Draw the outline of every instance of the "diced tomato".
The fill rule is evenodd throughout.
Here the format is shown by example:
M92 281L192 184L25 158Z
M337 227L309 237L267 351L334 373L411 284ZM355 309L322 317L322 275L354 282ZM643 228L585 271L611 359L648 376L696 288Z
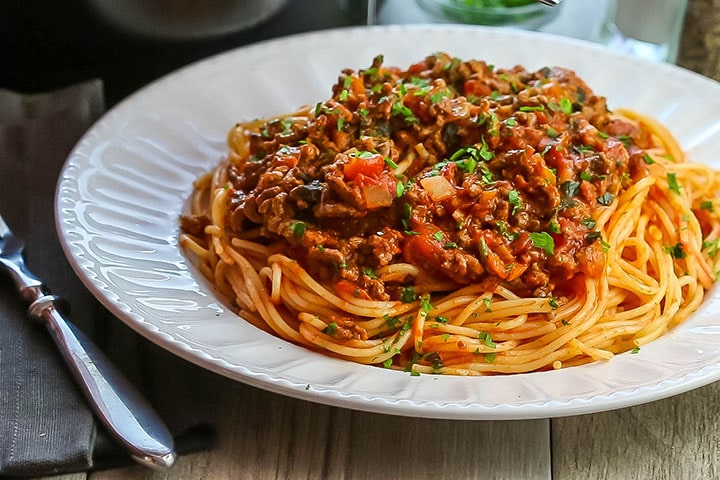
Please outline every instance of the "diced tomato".
M371 299L370 295L363 289L360 288L355 284L347 280L342 279L335 283L335 290L338 295L342 298L346 299L350 298Z
M406 236L403 247L403 255L406 261L413 264L421 266L430 271L436 270L438 261L442 258L443 251L442 246L439 242L432 238L431 233L419 233L421 234Z
M483 96L487 96L492 93L492 89L487 85L480 80L474 79L470 79L465 82L463 88L463 92L465 96L472 95L479 97Z
M353 180L360 174L370 177L377 177L382 172L385 165L384 157L380 154L375 154L362 158L358 156L350 157L350 161L343 167L343 172L346 180Z

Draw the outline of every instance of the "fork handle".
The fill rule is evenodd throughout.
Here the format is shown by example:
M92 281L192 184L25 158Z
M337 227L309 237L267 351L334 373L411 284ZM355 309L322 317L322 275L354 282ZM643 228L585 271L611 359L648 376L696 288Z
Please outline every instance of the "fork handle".
M164 470L172 466L176 457L173 444L173 438L160 418L148 403L114 366L92 341L66 319L57 307L58 297L53 295L42 295L31 303L28 309L30 316L45 323L59 349L73 372L96 414L114 437L129 449L134 460L147 467L157 470Z

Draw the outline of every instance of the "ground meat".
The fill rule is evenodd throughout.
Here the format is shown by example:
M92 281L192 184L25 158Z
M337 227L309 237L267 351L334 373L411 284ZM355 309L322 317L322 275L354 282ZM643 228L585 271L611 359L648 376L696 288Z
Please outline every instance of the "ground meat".
M595 95L573 71L554 67L529 72L521 67L496 69L481 61L464 61L439 53L404 69L384 66L379 56L367 70L344 70L333 88L333 98L317 104L308 115L270 120L250 133L250 153L228 166L230 217L227 222L232 232L261 230L265 242L283 242L312 275L324 282L349 282L361 298L396 299L406 286L438 281L458 285L480 283L491 289L502 283L513 291L546 296L577 275L600 276L606 257L593 218L623 190L623 185L648 174L638 150L652 145L652 139L634 124L610 114L604 98ZM384 277L374 272L401 261L412 264L422 272L418 278ZM206 224L203 218L183 219L183 230L200 233ZM362 338L362 332L346 331L340 321L338 331L342 338Z

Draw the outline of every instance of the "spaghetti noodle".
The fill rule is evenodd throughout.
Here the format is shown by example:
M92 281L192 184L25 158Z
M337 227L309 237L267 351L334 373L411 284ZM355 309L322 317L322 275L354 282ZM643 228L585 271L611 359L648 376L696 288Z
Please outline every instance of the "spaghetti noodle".
M688 161L674 137L658 121L627 110L608 111L605 101L570 70L550 67L531 73L520 67L498 71L488 64L436 54L404 70L383 65L379 56L367 70L343 70L329 100L291 114L237 125L230 131L228 159L196 181L190 214L182 218L181 246L198 258L200 269L236 307L239 315L254 325L294 343L344 359L419 373L466 375L527 372L611 359L617 353L637 350L689 316L699 306L718 272L720 233L720 175L708 167Z

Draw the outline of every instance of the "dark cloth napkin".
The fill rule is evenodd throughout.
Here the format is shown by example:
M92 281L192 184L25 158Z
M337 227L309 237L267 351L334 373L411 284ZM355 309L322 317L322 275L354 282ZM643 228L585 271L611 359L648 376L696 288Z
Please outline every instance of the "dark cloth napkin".
M59 172L72 147L104 110L102 82L92 81L51 93L22 95L0 90L0 211L12 230L26 241L26 258L29 268L44 281L51 291L69 302L71 320L97 343L148 399L168 425L180 454L210 448L214 441L214 412L220 389L219 377L174 356L141 337L107 312L83 286L63 255L54 226L54 194ZM114 441L97 421L43 326L27 319L25 305L18 299L8 278L0 273L0 477L21 476L42 476L106 468L132 463L126 451Z

